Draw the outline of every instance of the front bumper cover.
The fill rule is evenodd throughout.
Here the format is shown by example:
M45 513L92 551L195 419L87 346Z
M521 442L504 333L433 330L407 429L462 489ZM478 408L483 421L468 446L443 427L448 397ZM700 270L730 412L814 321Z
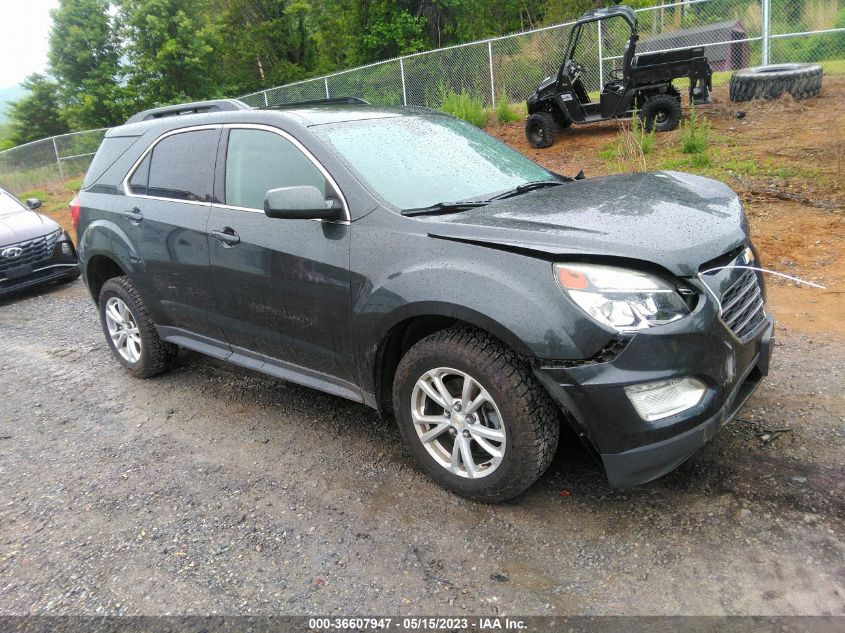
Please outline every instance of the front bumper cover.
M600 456L611 487L630 487L648 482L672 471L711 439L739 410L768 372L773 340L773 324L770 316L752 339L743 345L720 320L714 302L704 298L692 315L675 323L637 333L619 355L611 361L571 367L540 364L535 370L536 375L567 414L581 436L588 440ZM648 423L638 415L624 390L626 385L670 379L683 376L695 377L706 385L707 392L699 404L676 415Z
M79 275L80 269L76 250L68 233L64 230L56 241L49 257L18 269L12 268L4 272L0 272L0 297L13 294L26 289L58 281L74 278ZM69 248L69 254L65 254L62 249L62 244L67 244Z

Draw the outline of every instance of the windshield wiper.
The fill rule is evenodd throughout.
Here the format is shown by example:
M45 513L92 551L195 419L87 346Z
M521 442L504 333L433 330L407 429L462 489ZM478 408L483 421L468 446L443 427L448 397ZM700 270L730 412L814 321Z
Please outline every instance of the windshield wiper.
M427 207L419 208L405 209L400 212L404 216L435 215L453 213L473 208L485 206L489 201L457 201L455 202L441 202Z
M549 180L528 182L484 200L472 200L449 202L442 202L426 207L401 210L401 214L405 216L433 215L453 213L487 205L491 202L508 198L538 189L552 187L564 184L571 179L565 180Z
M490 198L491 201L496 200L500 200L516 196L533 190L557 186L565 184L564 181L556 180L547 180L545 181L536 181L523 184Z

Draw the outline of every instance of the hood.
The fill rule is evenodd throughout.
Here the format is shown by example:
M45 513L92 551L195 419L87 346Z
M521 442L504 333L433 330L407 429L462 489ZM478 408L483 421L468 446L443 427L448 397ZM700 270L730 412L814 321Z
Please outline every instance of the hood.
M419 217L429 224L428 233L431 237L453 239L484 245L532 251L563 257L589 255L612 256L653 262L679 276L695 276L701 264L722 255L745 242L748 237L745 216L736 194L723 183L689 174L668 172L635 173L574 181L558 187L543 189L495 202L483 207L448 215Z
M0 246L4 246L43 236L60 228L60 225L51 219L31 211L20 211L0 216Z

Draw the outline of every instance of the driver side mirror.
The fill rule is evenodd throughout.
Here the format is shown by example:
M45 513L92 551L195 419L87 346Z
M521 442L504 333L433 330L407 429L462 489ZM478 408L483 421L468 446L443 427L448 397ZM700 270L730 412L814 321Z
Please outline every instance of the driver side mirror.
M31 210L36 210L42 207L42 203L39 199L35 198L31 198L26 200L26 206Z
M319 189L313 186L294 186L269 190L266 194L264 204L264 211L268 217L280 219L320 219L333 220L339 217L339 209L335 208L334 201L330 199L326 199Z

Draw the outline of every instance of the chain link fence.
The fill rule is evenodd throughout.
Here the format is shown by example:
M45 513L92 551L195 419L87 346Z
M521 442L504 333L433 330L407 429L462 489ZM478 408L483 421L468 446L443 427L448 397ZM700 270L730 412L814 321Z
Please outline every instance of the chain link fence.
M487 107L503 96L513 103L524 101L542 79L557 73L574 22L401 57L245 95L240 99L252 107L266 107L334 97L360 97L376 105L407 105L439 107L446 92L465 92L481 100ZM667 2L637 11L639 38L637 52L658 52L702 45L715 73L728 73L744 67L773 63L843 60L839 72L845 73L845 0L690 0ZM18 192L34 188L43 181L80 176L87 168L106 130L93 130L46 139L0 152L0 186ZM598 91L620 65L630 30L620 17L585 25L575 56L585 68L584 76L588 91Z

